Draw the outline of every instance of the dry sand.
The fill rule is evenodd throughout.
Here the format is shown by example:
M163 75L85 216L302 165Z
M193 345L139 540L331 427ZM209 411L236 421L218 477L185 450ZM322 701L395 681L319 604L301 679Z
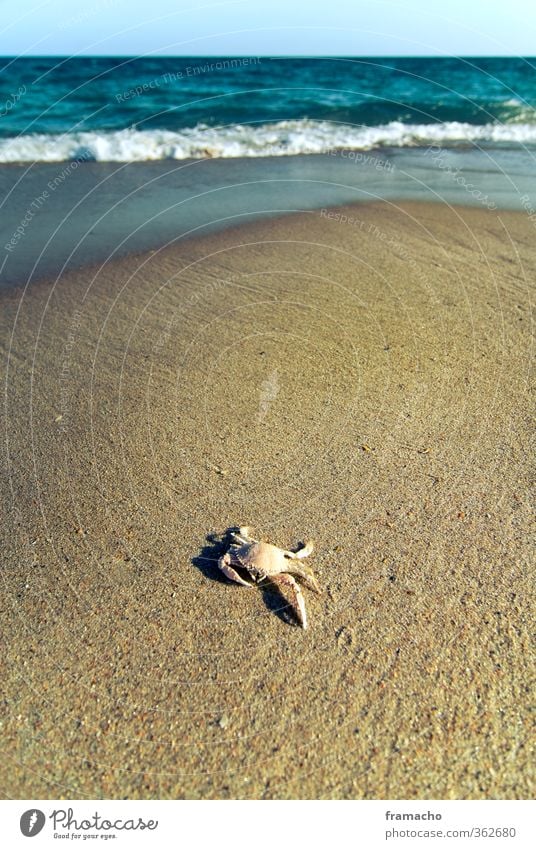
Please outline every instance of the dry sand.
M536 272L535 227L524 214L385 203L336 211L353 222L315 212L264 222L89 269L3 296L7 372L6 541L2 567L3 691L0 784L5 798L526 798L529 794L530 597L531 345L530 291ZM319 597L305 590L310 628L302 631L279 596L230 584L214 568L219 549L205 537L237 523L250 524L265 538L286 547L313 536L317 548L309 561L325 590Z

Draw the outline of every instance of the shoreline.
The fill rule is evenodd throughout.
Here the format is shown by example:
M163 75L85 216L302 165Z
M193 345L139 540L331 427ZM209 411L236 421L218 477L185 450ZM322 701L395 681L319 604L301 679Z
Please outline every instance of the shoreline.
M536 177L528 151L445 149L388 149L365 152L362 160L346 158L344 152L283 157L221 159L120 163L66 162L0 166L0 192L4 197L0 230L0 288L19 287L29 280L55 277L72 268L79 268L134 253L159 249L166 244L197 237L253 220L274 219L283 214L385 200L395 203L416 202L459 205L524 211L536 215L529 198L536 198Z
M531 532L530 476L531 402L528 379L533 355L529 290L536 271L533 224L525 213L383 201L330 210L331 218L316 210L255 222L64 274L33 287L4 290L6 409L4 586L8 602L0 616L7 646L1 783L10 798L160 798L371 799L530 798L529 628ZM288 548L309 537L317 543L309 562L324 590L319 596L304 590L310 628L293 627L292 612L278 594L228 584L215 567L221 548L206 536L249 523L262 538Z

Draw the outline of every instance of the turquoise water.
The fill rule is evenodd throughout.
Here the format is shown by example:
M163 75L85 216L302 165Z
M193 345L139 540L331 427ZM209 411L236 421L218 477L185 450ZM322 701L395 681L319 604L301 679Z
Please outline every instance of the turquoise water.
M321 153L334 149L362 150L424 146L498 148L536 147L536 72L534 60L506 58L323 58L218 57L160 58L83 58L72 59L42 58L3 59L0 75L0 162L89 160L100 161L146 161L165 159L278 156Z

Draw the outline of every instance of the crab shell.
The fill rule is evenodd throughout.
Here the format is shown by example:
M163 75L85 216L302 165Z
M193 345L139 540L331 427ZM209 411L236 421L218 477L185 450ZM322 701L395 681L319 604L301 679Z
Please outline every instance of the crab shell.
M289 561L280 548L269 543L263 542L256 542L251 544L245 544L233 549L233 553L240 562L241 566L249 572L254 579L258 581L265 577L272 576L287 571L289 565Z

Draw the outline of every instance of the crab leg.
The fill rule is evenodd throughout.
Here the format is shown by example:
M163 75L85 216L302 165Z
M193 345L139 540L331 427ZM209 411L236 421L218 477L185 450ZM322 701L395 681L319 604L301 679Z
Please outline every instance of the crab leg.
M228 552L218 559L218 565L220 569L229 579L242 585L250 588L255 585L244 580L232 566L233 559L231 552Z
M305 558L311 554L314 548L314 544L312 541L308 541L304 546L297 551L293 552L291 551L284 551L285 557L292 559L301 559Z
M233 541L239 544L247 544L257 542L257 540L254 540L250 535L250 529L247 525L242 527L240 527L238 532L232 532L231 535Z
M280 588L286 589L290 592L292 599L292 604L298 619L303 628L307 629L307 618L304 599L300 587L292 576L286 573L282 573L274 575L270 575L270 580Z

